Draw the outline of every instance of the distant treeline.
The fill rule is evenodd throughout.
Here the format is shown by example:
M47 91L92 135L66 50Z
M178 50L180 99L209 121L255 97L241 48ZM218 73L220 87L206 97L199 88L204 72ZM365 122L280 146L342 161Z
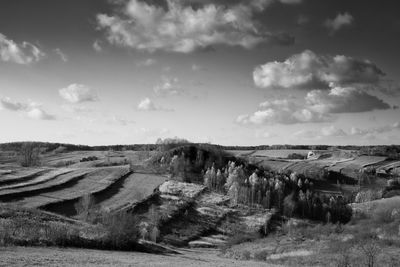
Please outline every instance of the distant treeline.
M352 145L340 146L318 145L270 145L248 146L226 146L198 143L193 143L191 144L202 146L206 145L209 146L214 146L215 148L227 150L280 150L284 149L299 150L335 150L339 149L344 150L355 150L361 155L386 156L390 158L397 159L399 158L400 150L400 145L390 145L386 146L382 145L376 146L356 146ZM48 152L56 150L65 151L105 151L109 150L118 151L130 150L139 151L145 151L164 150L188 144L189 142L184 139L177 139L173 141L166 139L163 141L157 140L157 144L143 144L121 145L97 146L78 145L61 143L35 142L31 142L41 147L43 152ZM0 150L7 151L20 151L25 142L12 142L0 144Z

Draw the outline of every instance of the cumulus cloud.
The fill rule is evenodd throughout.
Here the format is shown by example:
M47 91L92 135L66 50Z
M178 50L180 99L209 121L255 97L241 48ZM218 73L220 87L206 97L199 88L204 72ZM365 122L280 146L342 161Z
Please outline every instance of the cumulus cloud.
M390 132L394 130L399 130L400 128L400 122L396 122L394 123L377 127L374 127L365 129L361 129L357 127L352 127L350 130L350 134L356 136L362 136L375 135L377 134Z
M332 114L343 113L350 113L365 112L375 110L380 110L391 109L390 105L377 97L353 87L332 87L329 91L325 90L313 90L307 93L304 99L304 103L300 101L296 102L292 100L278 100L262 102L259 106L259 110L250 115L241 115L237 117L236 121L241 124L246 125L253 124L253 125L276 124L288 124L331 121L335 118Z
M331 56L329 55L318 55L308 49L303 52L292 56L282 62L269 62L263 65L256 67L253 73L253 78L256 86L267 89L276 88L301 89L328 89L332 83L337 85L360 84L377 84L385 74L374 64L367 60L361 60L342 55Z
M321 134L324 136L333 137L340 137L347 136L347 133L342 129L338 128L333 125L325 127L324 126L321 130Z
M101 41L97 40L95 40L92 46L95 51L97 52L101 52L102 50Z
M352 87L332 87L328 92L325 90L314 90L308 93L305 98L306 102L310 109L316 112L323 113L348 113L363 112L375 110L379 110L390 109L390 105L385 102L377 97L370 94L359 89Z
M46 112L46 111L39 107L33 107L27 111L27 116L33 119L40 120L54 120L55 118L56 117L52 115Z
M155 104L150 98L146 97L147 98L142 99L139 103L137 107L138 110L141 111L173 111L173 109L169 109L165 108L155 105Z
M297 138L306 139L313 139L320 140L324 138L331 137L337 137L335 138L345 137L349 135L344 130L333 125L329 125L331 126L325 126L318 130L313 130L303 129L293 133L293 137Z
M155 86L154 89L155 94L159 96L173 96L180 95L183 91L179 83L179 79L177 78L170 78L166 76L162 76L161 79L161 83Z
M260 109L252 114L248 115L239 115L236 120L237 123L245 125L251 125L278 124L290 124L312 122L318 122L329 121L330 117L326 114L315 112L312 110L298 104L293 101L291 101L284 99L286 100L279 100L267 101L260 104Z
M330 29L331 33L333 33L339 30L344 27L349 26L353 23L354 19L352 15L347 12L346 12L342 14L340 13L333 19L327 19L323 25L329 29Z
M204 67L197 64L192 64L192 71L196 71L194 72L204 70Z
M0 99L0 109L3 109L15 112L19 112L23 113L30 118L38 120L54 120L55 116L48 113L43 109L41 105L33 102L25 103L15 101L10 98L6 97Z
M148 67L153 65L157 63L157 60L156 60L152 58L150 58L137 62L137 64L135 65L139 66L143 66Z
M54 48L54 51L60 58L63 62L67 62L68 61L68 57L60 48L56 48L55 50Z
M79 84L72 84L68 86L59 90L59 93L62 98L71 103L78 103L96 101L98 100L98 97L90 88L85 85Z
M272 1L268 0L261 0L239 1L232 5L221 3L208 2L198 3L195 8L189 3L177 0L166 0L166 6L158 5L137 0L131 0L122 2L115 2L121 4L113 15L101 14L97 15L98 28L105 31L107 40L113 44L125 47L152 52L159 50L173 52L188 53L215 45L239 46L250 49L260 43L267 42L289 44L293 43L293 38L284 33L276 34L267 31L254 19L254 15L263 11Z
M14 42L13 40L9 39L4 35L0 33L0 60L7 62L11 62L19 64L26 65L37 62L42 59L45 55L45 53L41 51L38 47L30 43L25 41L20 44Z

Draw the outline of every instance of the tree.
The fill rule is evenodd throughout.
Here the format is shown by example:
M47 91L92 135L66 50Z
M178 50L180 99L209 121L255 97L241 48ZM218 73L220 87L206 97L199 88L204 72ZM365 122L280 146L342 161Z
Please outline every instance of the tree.
M23 143L20 150L20 162L21 166L26 167L36 166L39 165L40 161L40 145L36 143L32 142L26 142L28 143Z
M360 244L360 248L361 250L364 254L366 258L366 266L370 267L374 267L376 262L376 260L381 251L381 248L377 241L373 239L369 239L371 240L365 240L365 242L361 242Z

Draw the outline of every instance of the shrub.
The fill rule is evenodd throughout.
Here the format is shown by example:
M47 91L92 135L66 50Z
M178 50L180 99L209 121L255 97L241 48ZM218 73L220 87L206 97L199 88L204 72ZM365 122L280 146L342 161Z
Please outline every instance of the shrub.
M19 152L20 158L20 162L21 166L26 167L36 166L40 164L40 146L37 144L33 142L26 142L28 143L23 143Z
M381 247L376 240L371 239L369 240L365 240L361 242L360 241L359 247L362 253L364 254L365 258L365 266L372 267L376 266L376 262L377 258L381 252L382 248Z
M288 155L287 158L290 159L304 159L307 157L298 153L292 153Z
M118 249L128 249L132 246L136 244L137 240L139 239L138 222L137 218L133 215L129 213L125 212L121 212L116 214L107 213L103 214L102 224L105 226L107 233L103 240L104 245L111 248Z
M251 255L250 252L251 251L245 250L243 251L242 252L241 259L244 260L250 260Z
M258 251L254 253L254 259L261 261L266 261L267 258L269 254L269 251L265 249L264 250Z
M74 205L76 212L79 218L85 221L90 221L94 219L96 211L95 205L95 201L92 195L90 194L85 194L87 195L82 196L78 202Z

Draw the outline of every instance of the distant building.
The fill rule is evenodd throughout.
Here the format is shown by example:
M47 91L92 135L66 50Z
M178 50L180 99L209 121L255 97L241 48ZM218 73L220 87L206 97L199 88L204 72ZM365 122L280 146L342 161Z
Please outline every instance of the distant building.
M307 155L307 159L316 159L317 156L316 155L313 151L309 151Z

